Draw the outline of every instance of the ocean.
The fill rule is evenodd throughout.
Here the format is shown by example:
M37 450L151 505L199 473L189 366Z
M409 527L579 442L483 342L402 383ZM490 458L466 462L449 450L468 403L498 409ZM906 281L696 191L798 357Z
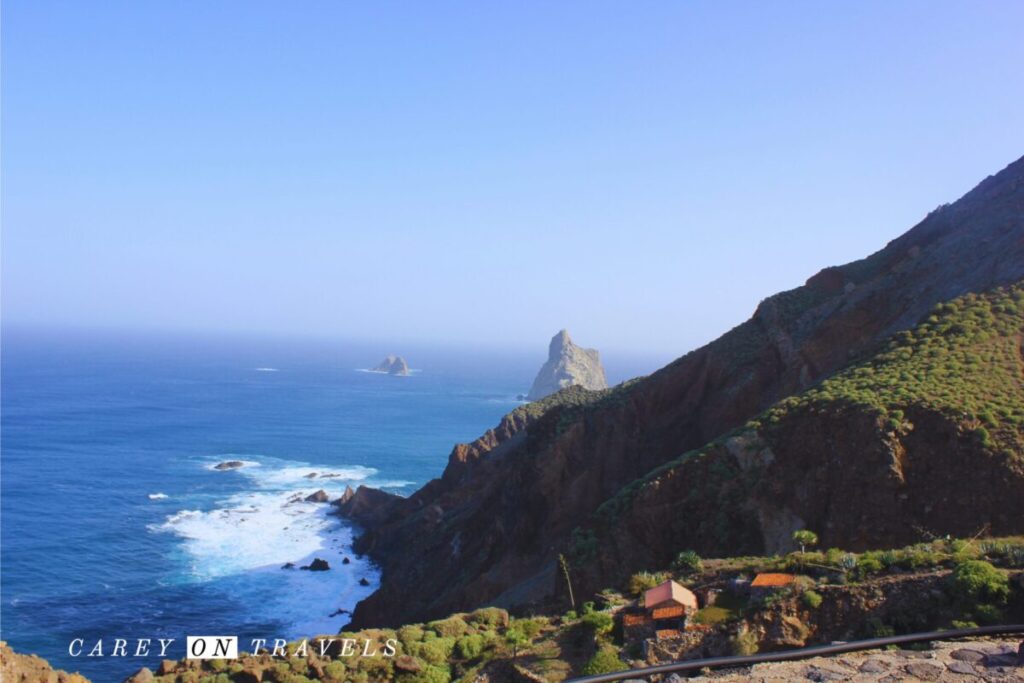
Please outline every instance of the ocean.
M118 681L142 666L156 667L160 658L70 657L71 639L83 638L87 651L101 638L107 655L115 638L175 638L167 657L183 658L185 635L239 635L243 650L250 638L297 638L339 631L355 604L374 590L379 576L371 561L352 552L353 530L322 504L303 500L322 488L333 500L348 486L367 485L406 495L442 472L453 444L476 438L518 405L546 354L546 339L532 353L473 349L393 348L376 344L274 339L5 330L2 351L2 457L0 461L0 637L22 652L39 654L57 667L83 673L96 681ZM414 371L408 378L365 372L389 353L404 354ZM604 359L613 383L655 368L653 361ZM332 569L320 572L297 569L318 557L328 561ZM213 467L226 459L243 461L242 468L220 472Z

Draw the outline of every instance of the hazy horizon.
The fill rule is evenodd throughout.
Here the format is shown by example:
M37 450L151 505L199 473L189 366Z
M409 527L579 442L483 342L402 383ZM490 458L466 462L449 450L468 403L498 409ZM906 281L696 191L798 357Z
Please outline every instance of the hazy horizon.
M1024 153L1024 92L1015 86L1024 51L1016 29L1024 23L1022 3L859 3L855 5L668 4L528 3L505 7L467 3L286 6L272 3L80 4L14 1L3 4L2 294L4 329L54 328L294 337L418 345L545 350L552 333L567 327L579 343L603 352L671 360L745 321L764 297L799 285L822 268L865 257Z

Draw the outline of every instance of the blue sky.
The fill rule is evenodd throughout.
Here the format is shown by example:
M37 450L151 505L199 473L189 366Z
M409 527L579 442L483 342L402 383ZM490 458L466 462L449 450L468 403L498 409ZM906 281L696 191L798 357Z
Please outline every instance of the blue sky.
M865 256L1024 153L1024 3L1018 2L398 2L59 2L8 0L3 5L3 305L6 324L266 333L534 347L565 326L582 342L604 349L679 355L748 317L762 297L800 284L820 268Z

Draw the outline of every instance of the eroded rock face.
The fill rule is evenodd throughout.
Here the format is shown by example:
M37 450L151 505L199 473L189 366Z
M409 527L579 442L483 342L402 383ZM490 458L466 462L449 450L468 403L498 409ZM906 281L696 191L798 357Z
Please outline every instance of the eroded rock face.
M608 388L604 370L601 364L598 351L577 346L572 341L567 330L563 329L553 337L549 345L549 357L538 373L527 396L528 400L535 401L568 387L577 386L594 390Z
M646 378L598 394L597 401L574 395L571 389L518 409L473 443L455 447L444 475L408 498L376 503L362 521L366 530L356 548L371 555L383 570L382 588L358 606L353 617L355 627L426 620L487 603L504 607L548 601L559 587L556 559L572 545L573 529L586 527L598 508L632 481L740 426L772 404L877 351L883 340L916 324L937 303L1024 279L1024 158L985 181L959 201L934 211L913 229L866 259L820 272L801 287L764 300L751 319ZM722 505L721 498L739 500L747 489L722 485L706 499L717 501L698 525L688 524L684 515L627 513L620 519L637 538L688 537L706 539L708 556L728 540L725 556L747 549L755 553L773 542L765 536L761 520L780 539L796 518L823 534L857 543L858 515L876 516L881 509L909 511L928 526L943 513L920 497L932 486L951 501L964 498L961 510L983 510L979 488L961 493L938 482L957 478L942 468L957 467L954 454L928 461L928 451L951 440L944 422L933 423L935 443L912 443L935 416L920 415L921 429L902 441L916 466L905 502L891 479L888 448L874 420L864 420L862 431L843 433L844 443L860 443L870 453L845 480L817 461L806 474L837 485L828 500L856 501L849 515L839 506L829 510L800 493L798 471L813 456L839 454L828 419L802 423L817 430L821 440L804 444L781 433L768 444L777 461L764 455L756 465L774 471L757 492L759 504L791 513L773 519L743 505ZM614 585L624 555L641 547L639 540L594 566L591 587ZM707 458L679 479L677 492L687 495L705 481L719 485L724 473L709 469L715 458ZM892 539L904 534L899 516L885 519ZM999 472L998 461L981 460L974 472ZM726 476L750 462L724 457ZM868 505L887 496L887 506L876 510ZM990 510L994 523L1001 518L999 509Z
M6 642L0 641L0 681L14 683L19 683L23 681L55 683L88 683L88 680L79 674L53 669L46 660L34 655L25 655L16 653L8 646Z

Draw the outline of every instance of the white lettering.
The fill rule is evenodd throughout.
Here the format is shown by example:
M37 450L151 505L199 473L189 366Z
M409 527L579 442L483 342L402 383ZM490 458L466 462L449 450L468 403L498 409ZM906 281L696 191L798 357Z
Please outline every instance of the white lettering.
M138 639L134 657L144 657L148 656L149 652L149 646L152 640L147 638L145 639Z
M69 655L73 657L77 657L81 655L82 649L84 646L84 639L77 638L70 641L68 651ZM77 652L74 650L76 643L78 647Z
M159 639L160 645L160 657L165 657L167 649L175 639L171 638L167 639L161 638Z

